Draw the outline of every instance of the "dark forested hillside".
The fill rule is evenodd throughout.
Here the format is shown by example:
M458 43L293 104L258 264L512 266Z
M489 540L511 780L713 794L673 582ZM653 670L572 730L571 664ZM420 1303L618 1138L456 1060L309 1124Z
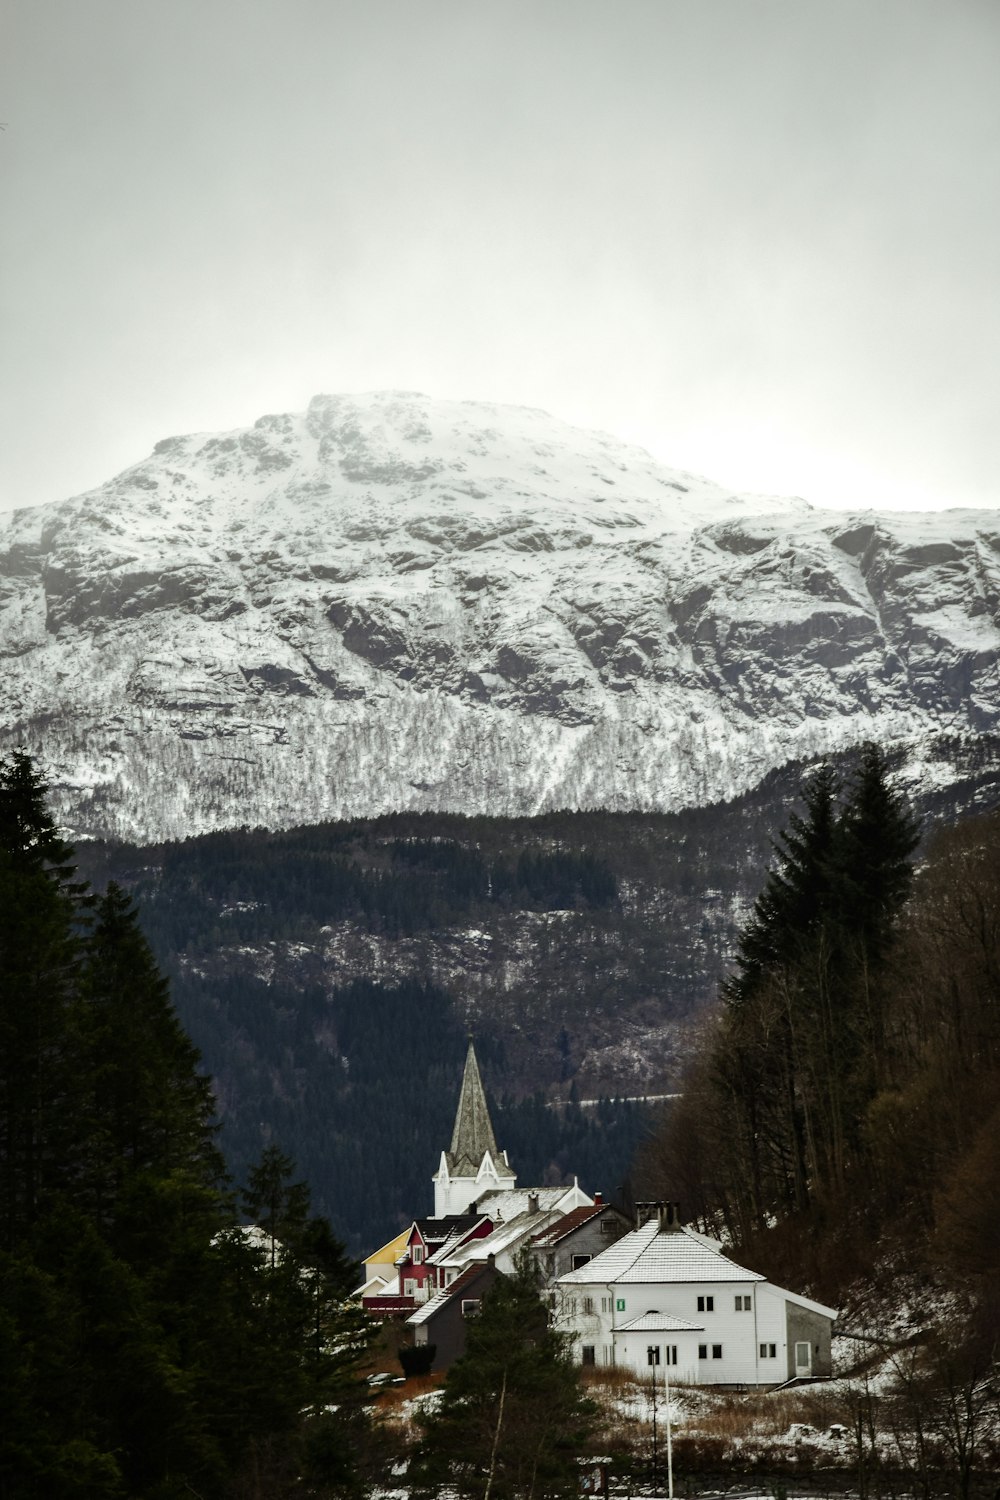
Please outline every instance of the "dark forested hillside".
M802 768L792 765L734 803L670 815L579 813L510 820L416 814L274 832L242 830L143 849L95 844L81 851L87 873L97 886L112 876L140 898L144 929L173 986L175 1004L214 1078L227 1154L238 1171L273 1139L295 1155L320 1207L361 1252L431 1205L430 1175L450 1133L466 1034L473 1030L502 1138L523 1182L579 1176L586 1187L612 1193L625 1176L649 1111L621 1100L675 1091L699 1021L733 955L735 937L765 879L774 834L799 801ZM996 776L960 743L941 743L940 752L965 778L958 793L932 811L945 817L996 800ZM576 1103L604 1098L600 1109Z
M940 1289L929 1300L928 1319L964 1308L969 1316L956 1343L976 1332L1000 1339L1000 1093L1000 811L933 828L916 857L914 823L873 746L846 782L824 767L805 783L804 813L792 816L775 846L772 872L739 936L737 962L723 987L721 1005L686 1073L683 1090L643 1152L642 1189L682 1195L692 1215L726 1229L748 1263L781 1281L797 1274L830 1303L880 1281L907 1272Z

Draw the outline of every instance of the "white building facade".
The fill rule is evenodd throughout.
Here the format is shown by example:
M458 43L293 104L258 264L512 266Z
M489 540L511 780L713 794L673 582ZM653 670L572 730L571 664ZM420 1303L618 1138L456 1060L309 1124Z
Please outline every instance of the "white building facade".
M819 1376L831 1374L830 1340L835 1310L771 1284L764 1277L728 1259L715 1242L678 1223L662 1206L660 1213L579 1268L557 1279L553 1312L556 1326L570 1335L576 1359L585 1364L623 1365L640 1374L654 1374L666 1365L671 1379L715 1385L772 1386L797 1376Z

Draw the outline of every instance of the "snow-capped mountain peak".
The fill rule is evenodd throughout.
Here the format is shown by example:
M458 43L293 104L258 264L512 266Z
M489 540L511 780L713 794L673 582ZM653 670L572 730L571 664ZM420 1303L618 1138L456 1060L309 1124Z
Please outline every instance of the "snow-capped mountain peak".
M738 791L790 756L837 748L869 736L915 741L942 728L970 734L994 727L999 709L1000 517L986 511L880 515L817 512L801 500L737 495L605 435L578 431L536 410L389 392L356 397L316 396L305 413L262 417L247 430L167 438L146 458L98 489L58 504L16 512L0 533L0 744L35 747L53 770L63 811L76 830L166 837L233 823L277 824L411 806L515 813L555 806L676 806Z

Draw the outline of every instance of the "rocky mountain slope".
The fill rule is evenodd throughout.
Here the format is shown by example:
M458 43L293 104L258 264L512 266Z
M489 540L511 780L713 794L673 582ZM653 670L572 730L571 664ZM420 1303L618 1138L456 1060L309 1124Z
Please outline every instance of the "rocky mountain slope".
M574 430L537 411L390 393L353 398L318 396L302 415L264 417L245 431L164 439L150 457L96 490L59 504L15 512L0 530L0 752L20 744L42 757L52 777L57 810L74 833L157 839L241 823L280 827L327 818L426 809L523 815L560 807L672 809L739 794L783 762L877 738L919 746L938 731L969 738L996 730L1000 716L1000 514L975 510L910 515L816 511L802 501L733 495L608 437Z

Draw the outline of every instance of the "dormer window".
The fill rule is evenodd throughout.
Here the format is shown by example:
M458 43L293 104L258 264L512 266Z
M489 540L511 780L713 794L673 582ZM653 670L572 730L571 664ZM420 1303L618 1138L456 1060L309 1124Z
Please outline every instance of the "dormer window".
M415 1265L423 1264L424 1256L424 1247L419 1244L415 1244L412 1248L412 1260Z

